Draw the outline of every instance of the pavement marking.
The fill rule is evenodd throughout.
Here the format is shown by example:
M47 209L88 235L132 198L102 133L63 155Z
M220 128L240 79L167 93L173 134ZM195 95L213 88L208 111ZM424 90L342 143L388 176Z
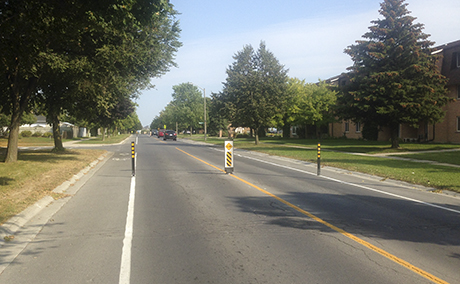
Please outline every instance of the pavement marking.
M131 266L131 252L133 235L134 207L135 195L135 191L136 177L132 175L131 180L130 191L129 195L128 208L126 222L125 233L123 241L122 255L119 279L119 284L130 284ZM137 152L135 160L137 163Z
M337 179L321 175L320 178L322 178L337 182L338 183L344 184L357 187L371 191L376 192L405 200L406 200L432 207L455 213L460 214L460 211L446 207L441 206L434 204L411 198L387 192L366 186L353 183L347 182ZM264 163L283 168L315 176L318 174L303 170L290 167L262 160L255 158L244 156L241 157Z
M449 283L415 266L404 260L399 258L372 244L329 223L316 216L305 210L253 184L233 174L228 175L248 185L273 198L292 208L301 213L322 224L356 242L364 246L394 262L410 270L431 281L435 283L444 284ZM176 149L189 156L213 168L225 173L225 171L186 152L176 147ZM296 170L298 169L280 165L279 166L290 169ZM345 183L347 184L355 186L355 184L349 183ZM329 179L341 182L341 181L329 178ZM299 170L298 171L304 172L305 171ZM265 163L273 164L269 162Z
M295 171L311 175L317 177L330 180L339 183L357 187L364 189L382 194L387 195L401 199L410 201L428 206L459 214L460 214L460 211L450 208L430 203L415 199L391 193L362 185L343 181L341 180L329 177L323 175L319 176L315 173L295 168L274 163L259 159L238 154L237 156L252 160L263 163ZM215 149L218 151L223 152L221 149Z

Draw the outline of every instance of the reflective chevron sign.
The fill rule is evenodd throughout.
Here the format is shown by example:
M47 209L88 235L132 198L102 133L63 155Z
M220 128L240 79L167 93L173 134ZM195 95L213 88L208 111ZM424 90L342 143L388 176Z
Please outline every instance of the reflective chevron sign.
M229 173L233 173L234 168L233 155L233 141L225 141L224 146L225 144L225 170L227 174Z

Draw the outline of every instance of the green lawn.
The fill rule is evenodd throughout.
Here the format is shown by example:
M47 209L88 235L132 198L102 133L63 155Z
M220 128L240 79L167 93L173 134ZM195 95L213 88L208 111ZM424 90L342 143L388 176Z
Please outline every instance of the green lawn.
M375 175L384 179L388 178L436 188L440 190L450 190L460 192L460 169L458 168L394 159L382 157L355 155L349 153L363 153L367 154L390 153L436 150L460 148L460 145L442 144L430 144L402 143L400 149L391 149L390 142L374 142L346 139L326 139L321 142L321 165L328 166ZM233 144L237 148L244 149L316 163L317 159L317 140L264 138L258 146L254 145L253 139L236 139ZM398 155L398 157L436 161L445 163L460 164L460 151L454 152ZM225 140L213 137L208 137L207 142L223 146ZM204 140L202 136L195 136L191 139L200 141Z
M435 162L451 164L458 165L460 166L460 151L451 151L453 152L449 152L427 153L416 154L400 155L394 156L399 157L414 159L421 160L435 161Z
M17 162L11 163L0 163L0 224L23 210L43 197L50 195L56 198L61 197L52 193L52 190L65 181L69 179L106 151L100 150L92 150L77 149L73 150L69 150L59 153L55 153L49 150L30 151L26 150L19 153ZM5 154L5 147L0 150L0 160L3 161Z
M86 144L114 144L118 143L122 141L132 134L122 134L120 135L106 137L103 142L102 136L86 139L82 138L68 139L63 139L63 142L76 141L80 141L77 143ZM18 144L20 147L37 146L54 146L54 141L52 137L44 138L46 137L20 137ZM0 147L7 147L8 142L8 138L0 138Z

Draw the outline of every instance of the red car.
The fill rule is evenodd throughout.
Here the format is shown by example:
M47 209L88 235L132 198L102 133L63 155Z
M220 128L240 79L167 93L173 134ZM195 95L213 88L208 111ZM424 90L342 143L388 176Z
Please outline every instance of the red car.
M165 130L164 129L160 129L157 133L157 137L160 138L160 137L164 137L164 132Z

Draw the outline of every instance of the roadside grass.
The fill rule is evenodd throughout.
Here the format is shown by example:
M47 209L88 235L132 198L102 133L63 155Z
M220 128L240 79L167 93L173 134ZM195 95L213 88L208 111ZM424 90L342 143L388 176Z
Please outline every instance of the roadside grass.
M18 144L18 146L22 147L35 146L54 146L54 141L52 137L19 137ZM7 147L8 142L8 138L2 137L0 139L0 147ZM73 141L69 139L64 139L63 142L69 141Z
M132 134L121 134L119 135L111 136L105 138L105 141L102 140L102 136L98 136L93 138L86 139L82 138L67 139L63 139L63 142L75 141L79 144L113 144L118 143L122 141ZM52 137L20 137L18 143L18 147L42 146L54 146L54 141ZM0 137L0 147L7 147L8 142L8 138Z
M332 139L324 139L320 140L314 139L301 139L279 138L268 138L261 139L262 143L279 144L290 146L299 146L315 148L316 150L318 142L322 143L320 148L325 149L334 150L343 152L371 154L386 153L395 153L417 151L439 150L460 148L460 145L450 144L415 143L410 143L400 142L400 148L396 149L391 148L391 143L384 141L369 141L354 139L342 139L338 138ZM250 141L254 139L246 139Z
M441 190L450 190L460 192L460 169L451 167L435 165L409 161L398 160L382 157L373 157L356 155L339 152L326 151L321 150L321 165L334 167L373 175L381 177L384 179L393 179L434 188ZM317 163L317 150L309 149L303 149L280 146L260 146L258 147L241 145L237 148L244 149L301 160L313 163Z
M460 165L460 151L451 151L453 152L448 152L428 153L412 154L400 155L394 156L398 157L414 159L419 160L435 161L435 162L451 164L458 165ZM459 172L460 174L460 170L459 168Z
M426 144L404 143L401 148L396 151L388 143L341 139L324 139L321 144L321 165L334 167L379 176L383 179L393 179L430 187L440 190L449 190L460 192L460 170L456 168L388 158L356 155L346 152L363 153L368 154L434 150L460 148L460 145L442 144ZM313 163L317 163L317 141L312 140L292 141L285 139L263 139L261 145L255 146L253 139L234 139L234 147L273 155L286 157ZM436 161L446 163L459 164L460 158L460 151L455 152L397 155L401 157ZM206 142L224 146L224 139L208 137ZM194 137L193 140L203 141L203 137Z
M265 137L260 139L260 146L273 145L278 145L296 147L301 147L313 149L317 149L318 142L321 142L321 149L326 150L331 150L350 153L378 154L383 153L395 153L421 151L455 149L460 149L460 145L452 144L413 143L400 143L400 149L391 149L391 142L379 141L368 141L353 139L325 139L321 140L311 139L298 139L274 137ZM241 145L254 146L254 138L238 138L233 141L236 148ZM222 144L226 138L207 137L207 143L210 143L218 145ZM189 135L181 137L180 138L190 139L198 141L204 141L203 135L195 135L191 137Z
M70 178L88 165L106 151L102 150L87 150L79 149L77 150L67 150L61 153L54 153L49 150L33 151L20 151L18 157L18 161L14 163L0 163L0 225L26 208L45 196L52 195L52 190ZM6 149L0 149L0 161L4 161Z

